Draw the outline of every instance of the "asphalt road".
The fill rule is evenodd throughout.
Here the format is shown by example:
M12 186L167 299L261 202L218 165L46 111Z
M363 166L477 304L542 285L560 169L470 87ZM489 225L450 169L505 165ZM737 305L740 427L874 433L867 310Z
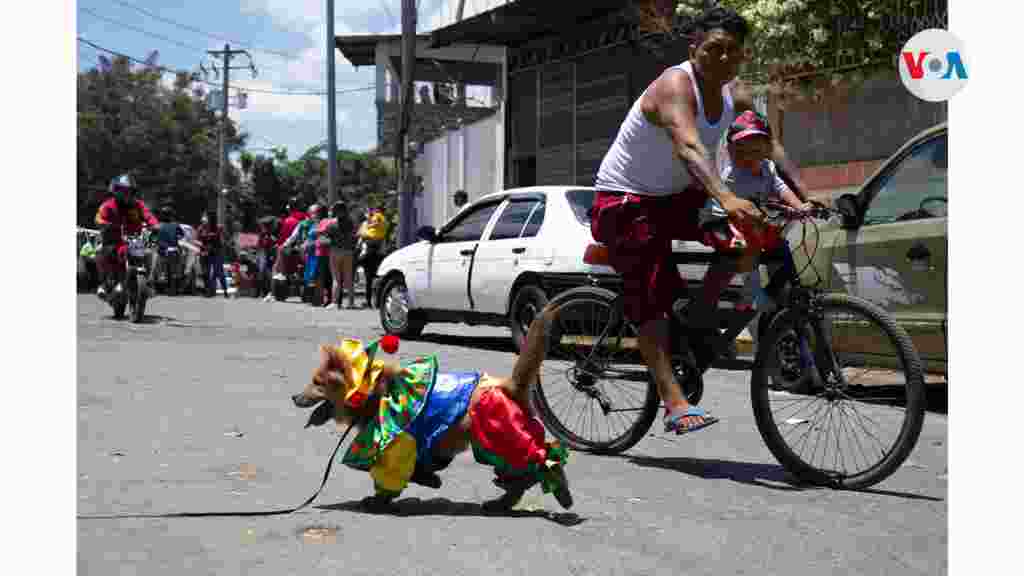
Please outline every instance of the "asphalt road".
M78 520L78 574L444 574L918 574L930 576L947 573L947 416L929 412L919 444L906 465L887 481L864 493L795 486L763 445L750 410L747 373L715 369L707 374L704 404L724 419L718 425L682 438L652 434L623 456L603 457L575 453L568 469L576 504L568 513L535 488L511 514L487 516L478 504L499 494L490 472L464 453L444 473L441 491L412 485L401 497L399 515L364 513L357 503L372 490L368 475L338 465L315 505L289 516ZM303 430L307 414L288 400L307 381L316 361L318 344L335 341L339 335L367 338L381 334L376 312L313 309L297 302L265 303L251 299L155 298L146 325L112 320L109 308L90 295L78 296L78 515L263 510L297 506L316 490L337 434L325 428ZM421 341L401 343L400 357L436 351L444 368L510 373L514 358L504 329L432 324Z

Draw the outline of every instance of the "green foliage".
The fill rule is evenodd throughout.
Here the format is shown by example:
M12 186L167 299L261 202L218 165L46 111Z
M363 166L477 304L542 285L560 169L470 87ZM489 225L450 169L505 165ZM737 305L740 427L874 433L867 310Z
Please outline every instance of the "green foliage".
M750 83L761 86L778 95L801 97L820 94L825 84L855 86L878 71L895 69L895 58L905 42L923 28L948 28L947 1L941 0L718 0L717 4L733 8L747 19L753 29L747 44L749 59L741 75ZM687 22L702 12L706 3L702 0L675 0L676 27L685 31ZM665 0L638 0L638 6L649 14L658 12L653 6L664 4Z
M265 214L278 215L290 198L298 197L300 209L305 209L314 203L325 205L330 201L327 186L327 162L324 152L325 146L321 144L310 148L296 159L290 160L285 149L275 149L270 156L257 155L253 157L252 186L255 199ZM360 221L369 207L382 207L389 218L397 218L397 205L395 199L387 194L396 187L393 163L372 154L341 149L337 155L337 185L339 198L347 203L354 218Z
M78 75L77 98L78 124L77 128L78 224L93 226L95 212L105 195L106 185L113 176L128 172L134 174L148 203L154 209L167 205L174 206L181 221L197 222L216 187L220 158L218 132L219 117L189 90L190 81L186 75L179 75L169 87L161 82L161 73L154 70L133 71L125 58L117 58L108 72L93 69ZM229 119L225 132L229 151L244 147L245 137ZM229 167L226 178L229 186L240 181L237 172Z
M200 94L193 94L188 75L178 75L170 87L162 83L159 71L133 71L126 59L118 58L108 73L94 69L78 75L78 225L92 226L99 203L103 200L109 179L127 171L135 175L152 210L171 204L182 222L197 223L202 212L208 209L217 185L220 156L218 129L221 115L207 108ZM328 199L325 145L312 146L296 159L290 159L286 148L275 148L268 156L243 151L246 137L229 118L225 131L229 153L239 151L240 170L229 164L225 181L230 190L227 205L228 232L255 231L259 218L267 215L278 216L289 198L298 196L303 209L313 203L326 204ZM385 194L396 187L393 162L362 152L343 150L338 152L338 192L360 219L368 206L383 207L390 219L398 213L394 197Z

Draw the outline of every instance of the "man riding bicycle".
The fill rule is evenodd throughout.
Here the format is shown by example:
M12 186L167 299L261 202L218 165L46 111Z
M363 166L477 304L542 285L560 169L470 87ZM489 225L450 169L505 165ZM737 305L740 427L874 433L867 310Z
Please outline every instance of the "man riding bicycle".
M666 407L665 430L680 433L694 431L718 421L701 409L689 404L672 372L667 317L677 296L685 289L685 283L670 260L673 240L706 241L698 215L708 198L716 200L739 230L755 229L763 224L763 216L754 204L739 197L722 183L717 166L717 149L724 132L741 112L753 109L752 92L736 80L750 26L734 11L716 6L697 19L691 39L689 60L664 71L633 103L599 169L595 185L598 190L592 210L592 236L607 245L610 263L622 277L626 315L639 326L639 348ZM731 266L713 266L705 276L700 301L690 310L711 312L689 317L690 326L711 327L720 294L736 272ZM797 173L778 141L773 138L771 157L784 180L800 199L806 201Z
M102 231L102 248L96 256L97 268L102 276L97 294L103 300L107 295L107 287L111 282L115 282L115 291L123 290L123 274L127 258L127 243L123 234L133 235L139 234L144 227L156 228L160 223L137 196L137 187L132 176L126 174L114 178L109 185L110 197L102 203L98 210L95 221Z

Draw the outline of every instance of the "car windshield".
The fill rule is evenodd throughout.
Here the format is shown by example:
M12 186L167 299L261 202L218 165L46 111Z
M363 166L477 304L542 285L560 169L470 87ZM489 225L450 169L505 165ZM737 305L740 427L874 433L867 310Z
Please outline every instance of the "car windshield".
M945 217L948 194L947 139L944 134L916 147L879 181L874 195L864 217L864 225L883 224L931 218Z
M595 190L589 189L575 189L567 192L566 196L576 218L582 225L589 226L591 221L590 211L595 199Z

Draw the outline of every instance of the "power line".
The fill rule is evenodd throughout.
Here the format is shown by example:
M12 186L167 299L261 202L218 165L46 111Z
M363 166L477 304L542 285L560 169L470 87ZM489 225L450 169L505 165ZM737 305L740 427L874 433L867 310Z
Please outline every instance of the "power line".
M132 4L118 0L110 0L113 2L120 5L137 11L150 17L163 22L168 23L183 29L212 38L241 46L252 50L274 55L287 59L294 60L300 59L297 55L273 50L257 48L251 45L221 36L206 32L197 28L171 20Z
M207 50L180 42L174 39L158 34L150 32L146 30L105 17L94 12L84 7L79 7L89 15L100 20L119 26L141 33L145 35L160 39L188 49L206 53ZM276 68L263 66L268 69L276 70Z
M184 48L201 52L205 54L206 49L200 48L179 42L179 41L127 24L110 19L95 13L87 8L79 6L79 10L97 19L119 26L156 38L169 42Z
M314 96L327 94L325 90L315 91L295 91L271 90L239 86L232 89L256 93L263 93L281 95ZM146 62L123 53L100 46L88 40L78 37L78 41L86 44L100 51L122 57L142 65L148 65ZM336 91L337 94L345 94L373 90L377 87L374 84L362 87L348 88ZM151 67L165 73L174 74L185 73L196 79L195 74L186 70L175 70L160 65ZM212 86L220 87L219 85L197 77L197 81Z

